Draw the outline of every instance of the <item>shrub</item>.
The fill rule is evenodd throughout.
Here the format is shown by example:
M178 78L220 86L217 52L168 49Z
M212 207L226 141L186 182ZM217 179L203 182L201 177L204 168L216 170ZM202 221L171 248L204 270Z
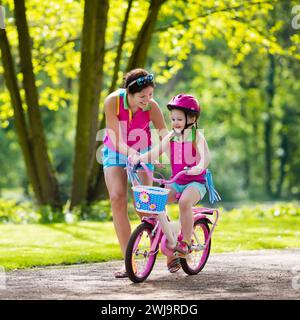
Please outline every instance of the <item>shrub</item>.
M21 224L32 223L36 223L40 222L41 218L41 213L36 211L33 207L31 203L27 202L26 202L19 204L16 201L12 200L6 200L0 199L0 222L3 223L12 223Z

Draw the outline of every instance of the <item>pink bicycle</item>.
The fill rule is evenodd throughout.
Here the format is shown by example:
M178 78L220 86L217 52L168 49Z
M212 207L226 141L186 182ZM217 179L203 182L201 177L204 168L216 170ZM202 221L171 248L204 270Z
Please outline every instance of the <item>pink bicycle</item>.
M148 216L142 218L142 223L135 229L130 238L127 248L125 259L126 270L131 281L136 283L143 282L150 274L154 266L159 249L165 255L179 257L182 268L187 275L196 275L203 269L209 257L211 245L211 238L219 217L219 213L217 209L198 207L192 207L194 218L194 228L192 238L190 253L185 257L181 257L170 248L175 243L182 240L182 235L180 230L180 226L173 223L168 219L165 208L167 202L169 190L164 188L164 185L168 185L176 181L181 175L186 173L186 170L180 172L170 180L165 180L163 177L159 179L153 177L151 172L144 163L139 163L148 175L155 182L159 183L161 187L148 186L140 185L136 173L136 167L129 162L127 166L127 171L129 179L132 183L136 210L142 213L147 213ZM207 216L215 215L214 222ZM218 199L216 201L221 199L213 188ZM209 226L211 223L212 226L211 231Z

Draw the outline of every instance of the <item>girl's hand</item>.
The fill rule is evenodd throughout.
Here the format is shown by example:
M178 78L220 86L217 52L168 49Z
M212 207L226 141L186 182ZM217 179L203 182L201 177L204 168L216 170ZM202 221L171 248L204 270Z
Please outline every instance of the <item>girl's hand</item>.
M197 166L195 166L191 168L187 171L187 173L185 174L190 175L198 175L200 174L205 170Z
M164 168L165 167L164 164L160 163L158 160L154 160L154 165L158 168Z

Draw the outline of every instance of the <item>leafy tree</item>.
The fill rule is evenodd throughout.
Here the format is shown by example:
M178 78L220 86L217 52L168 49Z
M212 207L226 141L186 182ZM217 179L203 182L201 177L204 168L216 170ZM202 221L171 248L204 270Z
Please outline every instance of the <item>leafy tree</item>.
M162 105L166 103L170 96L180 90L190 91L200 97L205 109L202 120L216 157L213 165L220 168L223 193L232 196L231 186L240 191L235 196L260 196L264 185L270 195L295 195L300 192L296 187L299 149L297 142L298 115L297 110L297 63L299 59L299 35L286 24L297 1L250 1L222 0L216 5L215 1L152 0L146 1L67 1L57 0L49 3L36 0L24 1L5 0L1 2L6 8L8 17L6 30L0 30L0 41L2 65L0 73L6 81L0 80L1 125L10 129L9 124L13 117L28 176L37 201L59 207L66 198L66 193L70 192L71 206L97 199L103 194L104 185L102 167L94 160L97 147L95 139L96 131L105 126L102 103L105 96L121 84L123 72L137 66L145 66L156 74L156 80L159 85L156 92ZM283 75L285 82L279 81ZM73 159L73 169L70 163Z

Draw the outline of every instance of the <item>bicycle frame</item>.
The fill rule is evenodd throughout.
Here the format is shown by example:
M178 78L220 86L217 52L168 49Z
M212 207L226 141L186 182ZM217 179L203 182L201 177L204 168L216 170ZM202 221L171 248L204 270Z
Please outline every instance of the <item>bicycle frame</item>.
M174 236L165 212L164 214L155 215L155 218L147 217L143 217L142 221L152 224L154 227L153 231L152 231L154 238L149 255L152 254L156 254L156 251L160 249L158 247L161 242L161 249L164 255L173 255L173 251L169 247L175 246L178 238ZM206 208L202 207L193 207L192 210L194 217L194 222L202 219L208 222L206 223L213 224L207 240L204 245L203 250L205 250L209 244L211 238L217 224L219 217L219 213L217 209ZM148 168L142 161L140 164L148 176L150 178L155 182L168 185L176 181L181 175L186 174L186 169L176 174L173 178L169 180L161 179L154 178L151 171ZM210 218L207 217L207 215L215 215L213 223ZM166 241L164 241L164 234L168 243L168 247ZM198 245L201 246L199 239L197 239ZM193 235L197 238L196 234Z
M154 240L151 246L151 250L148 255L152 255L156 254L159 249L160 248L158 248L164 234L161 226L158 219L154 218L144 217L142 219L143 222L146 222L153 225L154 227L154 229L152 231L152 235L154 238Z

